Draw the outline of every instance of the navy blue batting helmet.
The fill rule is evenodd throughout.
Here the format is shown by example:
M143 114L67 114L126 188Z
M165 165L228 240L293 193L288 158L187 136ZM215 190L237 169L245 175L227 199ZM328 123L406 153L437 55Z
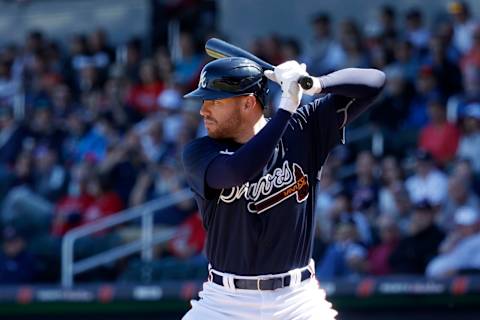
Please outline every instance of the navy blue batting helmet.
M263 69L255 62L245 58L237 57L230 57L226 58L222 58L212 61L205 65L201 72L198 88L184 96L184 98L193 98L205 100L213 100L245 95L249 94L253 94L258 97L263 106L265 106L267 93L267 79L263 74Z

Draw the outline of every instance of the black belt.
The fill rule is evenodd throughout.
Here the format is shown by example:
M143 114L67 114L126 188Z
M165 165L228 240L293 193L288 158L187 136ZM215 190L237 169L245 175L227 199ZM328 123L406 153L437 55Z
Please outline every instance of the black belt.
M234 278L233 282L236 289L259 290L274 290L285 287L289 287L291 280L291 275L287 275L283 277L277 277L266 279L244 279ZM210 280L215 283L219 285L224 286L223 281L223 276L219 275L214 272L211 272ZM307 269L301 272L301 281L311 278L314 275Z

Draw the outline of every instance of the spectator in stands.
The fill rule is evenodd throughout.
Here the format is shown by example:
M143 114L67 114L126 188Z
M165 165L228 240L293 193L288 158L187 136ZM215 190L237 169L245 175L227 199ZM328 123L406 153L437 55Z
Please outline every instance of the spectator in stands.
M313 38L308 49L307 58L306 62L309 67L309 72L312 74L325 74L337 69L344 64L345 58L345 54L340 44L336 41L332 32L331 19L327 13L319 13L314 18L312 22Z
M335 226L344 221L352 221L356 229L356 233L358 236L358 241L361 241L363 244L368 245L372 243L372 236L369 222L367 218L363 212L354 209L352 205L352 196L350 192L344 190L339 193L335 196L334 201L328 214L330 221L331 225Z
M155 51L154 58L155 63L158 67L160 80L168 86L175 82L174 76L175 68L172 61L168 48L162 46Z
M432 155L427 151L420 149L415 154L416 161L415 166L415 174L411 176L406 180L405 185L412 201L412 202L416 203L426 199L435 206L442 204L445 200L447 196L448 183L446 175L435 167Z
M283 42L278 34L273 33L265 36L260 39L261 55L267 61L272 61L272 65L277 65L283 62L282 48Z
M36 149L34 153L34 182L33 191L45 199L50 202L55 202L63 194L64 194L67 182L67 173L63 165L61 165L57 152L54 148L48 146L44 147L43 146Z
M440 254L429 263L425 274L430 277L447 277L462 273L467 273L471 272L478 273L480 270L480 256L479 252L480 244L480 216L478 210L468 207L461 207L455 213L455 228L449 233L447 237L442 243L440 247Z
M333 222L327 215L331 211L334 204L335 195L341 191L342 187L339 181L335 178L332 166L330 165L328 159L319 174L320 181L319 179L316 201L316 206L317 226L320 238L326 241L329 241L332 234Z
M424 65L419 69L415 83L415 87L416 93L412 99L409 109L409 113L406 121L404 125L406 130L407 129L417 134L417 131L424 127L428 122L428 103L431 99L436 98L441 96L441 94L438 90L438 85L431 66Z
M10 189L6 195L2 205L1 215L2 221L8 223L14 220L19 219L34 224L49 224L53 209L52 203L34 191L35 181L33 157L30 151L23 151L17 158L14 168Z
M383 214L384 215L379 216L377 225L380 242L372 247L368 251L368 256L363 267L366 274L379 275L377 276L391 274L393 269L389 260L392 253L397 247L400 239L400 232L399 227L396 221L392 216Z
M27 71L25 85L28 89L27 102L28 105L32 104L32 99L34 105L37 100L45 100L49 101L55 87L62 82L62 77L61 70L53 68L55 65L62 63L55 59L61 58L56 56L50 57L47 55L47 51L44 50L34 53L30 67Z
M18 121L14 119L13 111L11 107L7 106L0 107L0 163L7 165L13 165L22 148L22 143L28 133L27 128Z
M444 238L444 234L435 223L435 210L431 203L426 199L415 204L413 212L411 217L409 234L401 240L398 245L390 255L389 262L392 267L394 272L402 274L424 274L426 266L433 257L437 255L439 245Z
M345 54L344 62L340 66L340 68L354 67L363 68L368 66L366 51L364 47L362 42L363 40L361 32L357 24L354 20L348 19L341 23L340 28L340 43Z
M105 160L107 153L109 147L115 145L119 140L118 132L115 130L112 115L109 113L105 113L95 118L88 132L82 135L82 131L85 129L83 119L73 119L79 127L75 129L79 131L74 133L81 135L76 137L78 139L73 146L73 154L76 160L82 160L87 158L97 162Z
M163 249L162 256L155 264L155 272L159 274L157 277L163 280L169 280L176 279L181 280L202 277L206 277L206 271L208 267L208 261L203 253L203 249L205 240L205 232L203 228L202 221L199 213L197 212L191 215L177 228L173 237L166 245Z
M415 48L416 54L420 57L425 54L430 36L430 32L428 30L424 25L423 13L417 8L412 8L407 11L405 18L405 24L406 28L405 32L405 36L408 41L412 43L413 47Z
M134 85L140 83L140 68L142 61L143 57L142 44L141 39L137 38L131 38L127 43L124 48L122 48L123 53L121 57L120 56L120 61L125 67L127 78L131 80Z
M292 37L293 38L288 38L283 41L282 40L281 48L282 62L290 60L302 61L303 60L302 55L301 57L302 52L300 44L296 39Z
M469 68L480 68L480 22L475 28L472 33L472 45L470 49L466 52L461 61L461 66L464 71Z
M60 44L55 40L49 39L45 46L45 55L49 65L49 69L51 70L53 74L58 75L61 82L65 81L64 73L65 65L65 61L63 53Z
M396 22L396 11L392 6L388 5L382 5L379 10L379 14L380 32L379 36L386 49L386 61L391 62L394 56L395 48L396 41L398 41L398 32Z
M43 100L37 101L33 111L32 117L29 122L30 128L29 135L32 139L34 149L41 148L53 148L61 161L60 157L62 154L62 147L65 137L65 133L58 123L54 123L53 110L48 100Z
M86 224L119 212L125 207L122 201L118 194L112 190L112 186L110 182L110 177L92 172L88 179L87 186L87 192L94 196L95 200L86 210L82 220L82 224Z
M133 86L128 93L127 102L135 111L144 116L158 110L157 102L157 98L164 88L164 83L160 81L157 67L153 61L147 60L142 63L140 69L140 78L141 82L137 85Z
M396 205L394 194L397 188L403 184L403 173L396 158L392 156L387 156L382 160L381 169L381 187L379 191L378 202L378 206L379 212L381 212L391 216L398 216L399 211Z
M440 212L437 220L440 226L445 230L450 230L454 224L454 214L462 207L468 207L477 211L480 210L480 200L478 196L474 194L472 187L472 183L462 175L453 173L449 178L448 187L448 197L443 208Z
M27 249L26 239L19 229L12 225L8 225L2 229L2 249L0 252L0 284L30 284L35 278L36 272L35 268L36 264L33 256Z
M198 53L196 45L195 40L192 34L187 32L182 32L180 35L179 44L180 56L174 59L175 69L175 81L181 85L185 90L196 87L196 79L200 72L202 66L203 60L202 56Z
M75 94L79 92L80 88L80 71L90 63L90 55L88 49L87 39L85 35L81 34L76 34L71 37L69 44L69 48L66 74L69 83L74 89Z
M152 200L156 198L177 192L185 187L185 182L181 176L177 174L180 169L174 160L170 159L157 164L153 163L143 171L139 175L131 194L130 201L132 206ZM183 221L194 212L195 206L193 201L190 199L181 202L171 207L166 208L158 212L155 217L155 222L159 224L177 225Z
M379 184L377 178L378 171L376 162L371 152L366 150L364 150L358 154L355 165L356 174L354 179L349 186L349 191L352 195L352 203L353 209L361 211L367 216L369 220L374 220L376 212L375 210L378 199ZM366 210L367 208L372 210Z
M109 65L113 62L115 57L115 53L113 49L109 46L106 32L102 29L97 29L89 35L87 40L88 50L91 55L91 58L97 68L99 68L102 72L106 72Z
M448 5L448 10L451 15L453 19L454 25L454 35L453 40L456 47L464 54L472 47L472 35L475 29L478 24L471 15L470 10L466 2L462 1L453 1Z
M470 186L472 190L476 195L480 197L480 185L479 176L476 176L471 163L469 160L460 158L452 164L452 169L451 174L460 177L465 184Z
M443 166L453 159L456 153L460 136L459 130L457 128L454 124L447 122L445 106L443 99L436 97L432 97L427 101L429 122L420 132L418 143L419 148L429 152L433 157L436 163Z
M394 204L396 214L394 216L402 234L406 234L409 230L410 218L412 212L412 208L413 204L412 203L409 195L403 183L395 183L391 188ZM388 214L388 211L379 211L382 213Z
M407 40L400 40L395 43L394 60L388 67L387 70L394 67L400 70L402 75L404 76L407 81L409 85L414 85L417 79L420 67L420 59L415 55L414 48L411 42Z
M104 160L98 166L101 174L109 177L112 188L120 197L123 203L128 204L130 196L139 175L145 168L148 164L148 159L142 147L142 140L146 139L134 128L128 131L125 136L110 147ZM130 205L138 205L139 203Z
M475 102L466 106L461 120L462 134L457 152L457 156L464 159L468 159L471 163L474 170L477 174L480 174L480 102Z
M375 104L376 108L372 110L371 120L377 125L383 127L381 128L387 130L389 129L397 134L399 133L398 129L403 123L408 113L413 94L414 89L408 82L401 68L397 66L390 66L386 68L387 79L389 79L384 90L383 94Z
M61 83L52 88L51 100L52 110L54 122L62 125L64 120L68 114L81 107L73 101L72 93L69 87L65 83Z
M90 59L79 72L78 87L79 92L80 96L80 100L84 108L87 108L90 113L97 115L102 111L102 105L100 99L104 84L104 80L101 76L100 71Z
M448 55L448 49L447 44L441 35L433 35L429 42L429 53L424 61L425 64L432 66L434 76L438 85L438 88L442 95L448 97L455 94L461 93L462 89L462 76L460 68L458 65L457 61L452 60Z
M347 218L347 219L338 222L335 228L335 234L334 239L328 246L322 259L319 263L316 269L316 275L321 280L355 276L359 274L360 271L358 267L365 259L367 255L367 251L364 246L360 244L358 237L357 229L353 220Z
M126 71L124 65L116 64L110 67L102 96L102 102L106 111L112 115L115 126L120 132L125 132L135 123L141 119L141 116L131 108L127 108L127 97L129 92L128 88L130 84L129 80L126 76Z
M13 101L13 97L19 88L19 83L12 77L11 66L11 62L5 60L0 58L0 104L11 105Z
M160 162L172 156L172 143L167 141L164 138L164 129L162 120L166 120L159 117L154 118L150 118L148 122L147 120L144 124L143 132L139 133L142 137L141 141L139 141L142 148L143 153L149 162Z
M87 161L83 161L73 165L71 169L71 176L68 187L68 193L56 202L53 216L51 233L55 236L63 236L68 231L73 228L81 225L86 211L95 201L95 197L91 194L88 193L87 186L89 174L93 169L92 164Z
M441 40L446 51L446 55L449 60L454 63L460 68L459 62L462 56L462 54L455 44L453 40L454 34L454 30L453 23L449 21L441 21L437 28L437 35Z
M205 239L205 232L199 212L195 212L195 213L186 218L179 226L173 238L169 241L168 245L169 253L182 260L201 255L204 247ZM198 257L206 263L206 258Z
M14 65L18 68L17 71L19 76L22 74L28 76L24 79L28 87L28 77L31 73L30 71L34 62L34 55L44 51L46 45L46 41L45 36L41 31L37 30L33 30L27 33L23 48L23 50L19 51L14 63Z

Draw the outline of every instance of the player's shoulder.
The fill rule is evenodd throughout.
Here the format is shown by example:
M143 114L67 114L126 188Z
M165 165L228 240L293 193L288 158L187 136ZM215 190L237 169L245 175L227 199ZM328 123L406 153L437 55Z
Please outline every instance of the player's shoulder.
M183 150L183 161L187 161L201 157L202 155L214 152L218 153L221 149L220 145L216 140L207 136L197 138L193 140L186 144Z
M299 107L296 111L292 116L292 121L295 123L299 121L308 122L309 118L315 116L313 115L317 113L322 111L321 110L328 104L329 95L326 95L322 96L315 99L310 102Z
M206 146L210 145L212 139L207 136L202 137L198 138L192 140L185 145L184 148L184 152L188 152L199 147Z
M322 108L328 105L333 95L329 94L325 94L316 98L310 102L306 104L303 105L297 109L297 112L303 113L307 113L317 111Z
M213 147L213 140L207 136L197 138L189 142L184 146L183 153L184 157L191 154L199 151L205 148L209 148Z

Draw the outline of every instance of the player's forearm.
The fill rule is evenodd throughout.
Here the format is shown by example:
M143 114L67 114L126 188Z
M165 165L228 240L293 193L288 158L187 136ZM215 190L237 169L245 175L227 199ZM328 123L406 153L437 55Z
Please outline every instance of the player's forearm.
M348 68L333 72L318 78L322 89L321 90L322 93L330 93L356 99L369 98L376 97L382 89L385 83L385 75L382 71L375 69Z
M231 155L220 155L215 158L209 166L206 175L206 181L208 186L214 189L218 189L229 188L241 185L253 178L259 173L268 162L290 119L291 115L288 111L279 109L266 126L244 145Z

